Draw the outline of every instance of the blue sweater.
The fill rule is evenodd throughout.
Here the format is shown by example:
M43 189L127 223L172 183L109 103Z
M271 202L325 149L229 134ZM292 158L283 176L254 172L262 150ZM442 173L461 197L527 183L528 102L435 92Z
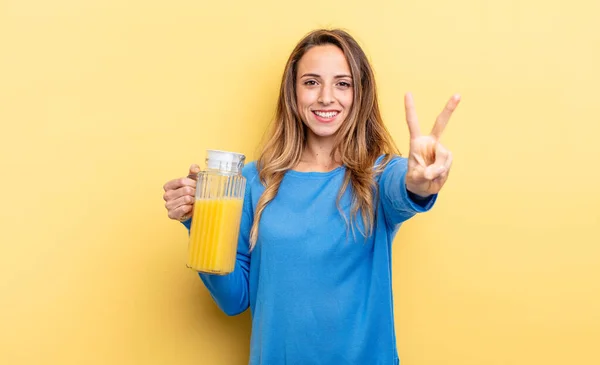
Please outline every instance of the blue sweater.
M407 159L396 156L377 179L380 199L377 204L376 221L372 235L365 239L358 230L353 237L336 206L336 199L344 178L345 168L341 167L326 173L287 171L275 198L264 210L259 227L259 237L255 249L249 254L249 235L256 206L264 188L259 179L255 163L248 164L242 172L247 181L235 268L234 272L225 276L199 274L219 308L229 315L236 315L250 307L252 318L250 365L347 365L393 365L399 363L396 346L393 311L391 249L393 239L401 223L418 213L430 210L436 199L436 195L421 201L408 193L405 186ZM350 217L351 193L349 187L341 199L342 210ZM357 222L359 229L363 227L360 218ZM189 228L189 221L184 223Z

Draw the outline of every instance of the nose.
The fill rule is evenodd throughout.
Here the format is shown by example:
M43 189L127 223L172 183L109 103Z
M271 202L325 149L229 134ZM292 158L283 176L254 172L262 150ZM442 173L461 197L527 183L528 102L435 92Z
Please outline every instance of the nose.
M329 87L325 86L324 85L321 89L320 94L318 100L319 103L324 105L328 105L332 103L333 103L333 94Z

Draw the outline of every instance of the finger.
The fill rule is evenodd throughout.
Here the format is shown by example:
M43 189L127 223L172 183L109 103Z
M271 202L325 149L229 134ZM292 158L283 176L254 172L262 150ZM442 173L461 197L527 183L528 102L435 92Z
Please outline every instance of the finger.
M166 209L170 211L179 208L180 206L187 205L192 205L196 198L190 195L184 195L172 200L167 201L165 205Z
M422 155L420 154L414 153L412 155L417 162L419 166L427 167L427 164L424 159Z
M184 205L172 211L169 211L168 215L170 219L179 220L180 220L185 217L191 217L191 215L193 215L192 207L194 206L188 205Z
M460 101L460 95L456 94L449 100L443 110L438 116L431 132L431 135L438 139L440 138L452 114L458 105Z
M420 165L416 165L411 169L407 172L407 181L410 181L410 183L417 185L421 184L429 180L425 177L425 167Z
M446 180L448 175L448 171L445 171L433 180L433 182L441 183L445 181Z
M185 186L194 187L194 189L196 185L196 181L188 177L182 177L184 178L180 178L172 180L166 183L163 187L166 193L167 192L171 190L175 190Z
M436 182L443 182L447 179L448 175L449 175L453 157L451 152L449 152L449 155L444 165L445 169L445 171L438 176L438 177L433 180Z
M405 107L406 119L408 126L411 139L415 138L420 136L420 128L414 104L414 101L411 93L405 93Z
M446 160L445 166L446 170L446 174L449 173L450 169L452 165L453 160L453 156L451 152L449 150L448 152L448 156Z
M197 176L200 171L200 169L199 165L195 164L192 164L189 169L188 179L189 178L190 178L194 180L197 180Z
M447 163L448 159L451 155L449 151L440 143L437 143L436 148L435 154L435 158L434 163L426 167L425 173L425 177L430 180L434 180L446 172L447 172Z
M192 186L186 185L188 186L183 186L177 189L171 190L166 191L163 196L163 199L168 202L169 201L173 200L185 195L194 196L196 191L195 186L196 185Z

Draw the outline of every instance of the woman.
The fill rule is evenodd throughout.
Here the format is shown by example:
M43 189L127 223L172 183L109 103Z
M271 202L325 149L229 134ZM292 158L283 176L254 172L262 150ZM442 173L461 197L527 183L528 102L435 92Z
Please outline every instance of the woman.
M429 210L446 180L452 163L452 155L438 141L460 98L453 96L437 119L431 135L421 135L411 95L405 95L406 117L411 137L409 158L400 157L380 115L373 72L362 49L349 34L341 30L316 30L307 35L294 49L285 67L274 126L259 159L245 167L243 173L247 181L235 271L225 276L199 274L218 306L228 315L236 315L250 308L252 316L250 364L398 364L393 313L391 249L393 239L401 223L418 213ZM164 187L166 204L171 219L181 220L189 230L195 183L190 177L169 181ZM200 169L192 164L189 176L194 176Z

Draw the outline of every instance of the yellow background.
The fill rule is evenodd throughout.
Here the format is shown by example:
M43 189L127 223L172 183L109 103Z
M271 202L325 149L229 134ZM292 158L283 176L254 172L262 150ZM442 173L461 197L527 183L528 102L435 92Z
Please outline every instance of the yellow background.
M442 140L456 158L451 176L434 211L414 218L401 229L394 248L394 283L398 346L403 365L600 364L600 218L600 177L598 160L600 60L600 2L580 0L337 1L238 1L0 0L0 147L2 208L0 212L0 364L245 364L248 359L250 319L248 313L230 319L219 311L195 274L185 268L187 233L180 224L167 219L161 188L167 180L186 174L189 163L203 163L205 148L243 151L251 161L273 113L284 62L297 41L315 27L344 27L357 37L374 64L385 119L403 153L407 152L408 131L403 118L403 92L413 91L423 129L429 128L449 96L459 91L464 97Z

